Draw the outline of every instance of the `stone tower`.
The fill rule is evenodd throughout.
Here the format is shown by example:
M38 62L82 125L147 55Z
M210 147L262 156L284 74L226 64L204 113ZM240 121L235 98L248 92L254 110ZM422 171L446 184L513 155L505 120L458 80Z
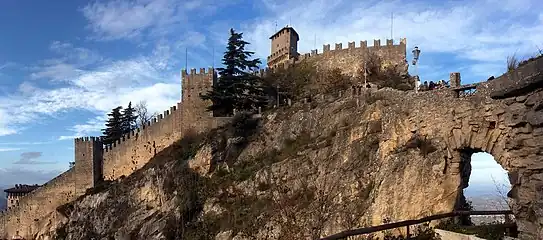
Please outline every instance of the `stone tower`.
M278 66L278 65L286 62L289 60L298 56L297 48L297 44L299 40L299 36L297 32L291 27L287 25L277 32L270 37L271 41L271 53L267 60L268 67L271 68Z
M74 139L75 157L75 164L74 168L76 173L74 181L75 187L75 196L79 196L85 193L88 188L94 187L96 183L102 179L103 150L103 144L99 137L85 137L83 138L78 138Z
M184 107L183 111L187 111L191 112L184 115L184 121L188 121L201 122L206 117L212 117L214 116L212 112L207 112L206 109L211 103L210 101L205 101L201 99L200 95L205 93L211 89L217 80L217 74L213 68L208 68L206 73L206 68L200 68L198 73L196 69L191 69L189 74L184 68L181 73L182 77L182 100Z

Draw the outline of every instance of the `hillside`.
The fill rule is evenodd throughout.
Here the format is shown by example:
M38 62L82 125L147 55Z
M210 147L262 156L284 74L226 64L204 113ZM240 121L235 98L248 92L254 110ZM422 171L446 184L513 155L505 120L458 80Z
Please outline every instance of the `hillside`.
M327 235L352 227L381 224L385 221L396 221L410 219L437 212L447 212L453 209L458 193L439 186L459 184L459 175L443 173L443 152L427 149L428 145L417 147L403 146L409 140L417 137L396 118L408 119L409 113L405 111L404 92L384 89L378 91L370 90L358 101L352 98L317 98L310 104L299 104L265 114L257 125L249 119L235 121L232 125L198 136L186 137L158 154L142 169L120 181L105 183L77 201L60 209L68 218L42 228L41 235L78 239L99 238L109 236L143 239L172 239L176 236L182 239L230 239L235 236L242 237L297 239ZM431 204L409 205L410 201L424 203L430 195L435 199ZM385 130L390 139L381 138ZM407 194L404 189L413 189ZM433 189L431 193L425 189Z
M542 83L527 71L519 71L530 78L521 84L508 76L480 84L475 95L459 95L448 89L416 93L388 89L363 88L352 94L318 95L307 101L297 102L292 106L275 109L257 117L240 115L229 125L200 134L185 134L183 139L159 152L146 165L129 176L110 182L103 182L75 201L58 208L59 213L44 220L45 226L38 226L39 234L33 238L58 239L89 239L94 238L141 239L314 239L348 229L419 218L458 209L464 204L463 188L467 187L471 171L469 162L474 151L488 151L500 165L534 166L533 158L521 157L540 153L535 139L541 140L543 122L540 102L542 92L533 92L533 85ZM518 199L541 199L535 187L540 182L538 173L524 172L512 167L510 174L513 187L510 198L516 221L522 233L521 239L538 239L539 224L527 215L539 205Z

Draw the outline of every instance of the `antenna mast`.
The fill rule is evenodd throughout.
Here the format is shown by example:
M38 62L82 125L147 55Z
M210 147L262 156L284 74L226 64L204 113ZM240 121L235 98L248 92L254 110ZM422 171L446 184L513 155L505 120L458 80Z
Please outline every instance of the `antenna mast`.
M186 46L186 52L185 50L186 54L184 55L186 55L185 64L185 71L188 71L188 49Z
M214 62L215 58L214 60L215 52L214 51L214 47L213 45L212 52L213 50L212 55L212 67L214 71Z
M317 49L316 46L316 32L314 35L314 49L316 50Z
M391 39L393 39L393 11L391 14Z

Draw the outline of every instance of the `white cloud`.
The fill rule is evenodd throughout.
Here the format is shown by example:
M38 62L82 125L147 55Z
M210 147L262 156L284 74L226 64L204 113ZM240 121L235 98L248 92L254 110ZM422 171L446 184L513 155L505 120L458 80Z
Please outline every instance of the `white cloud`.
M474 153L471 158L472 171L470 177L469 184L497 184L501 185L505 184L508 185L509 181L507 171L503 169L503 167L496 162L493 156L487 153Z
M368 44L372 45L374 39L381 39L382 45L385 38L390 38L391 13L394 13L394 37L397 43L400 37L407 37L408 48L418 45L422 49L421 60L429 53L434 54L446 53L456 57L453 61L470 60L482 63L501 63L504 71L506 57L514 53L525 55L537 51L536 44L543 45L543 21L537 6L541 3L537 0L523 0L521 4L518 0L499 1L493 0L440 2L436 4L418 1L333 1L319 0L307 1L300 5L297 1L278 2L269 0L262 0L263 11L267 13L242 29L260 57L264 60L269 54L269 36L274 33L276 19L279 28L291 22L300 35L299 52L305 53L315 48L315 33L316 35L316 47L321 53L323 44L332 44L342 42L344 46L350 41L368 40ZM496 68L490 68L486 75L498 75Z
M16 151L22 150L21 149L21 148L0 148L0 152Z
M38 120L42 117L53 117L60 113L67 112L71 110L86 110L97 115L97 117L81 123L77 123L68 130L74 133L67 136L61 136L60 139L83 136L89 133L99 131L103 126L106 114L113 108L120 105L126 106L130 100L135 103L143 100L147 101L150 111L163 111L180 101L181 89L179 71L169 72L164 69L172 69L175 61L169 61L169 53L175 54L177 52L164 50L161 45L157 45L157 49L149 57L143 56L136 57L125 60L102 62L91 70L80 70L77 75L67 76L62 72L52 72L46 77L51 81L63 80L64 86L55 88L42 88L31 82L22 82L19 87L18 92L4 96L0 96L0 136L16 133L22 126ZM73 56L82 51L68 44L54 43L52 49L64 51L65 56ZM76 64L82 57L74 57L66 61L67 64Z
M90 65L105 60L99 54L89 49L77 47L74 47L71 43L56 41L51 43L49 48L52 52L58 55L60 57L42 60L41 65L31 68L35 71L29 76L33 79L47 79L57 81L65 81L68 79L74 78L84 73L83 68Z
M104 126L106 119L107 119L105 115L101 115L103 116L98 116L87 121L86 123L82 124L77 124L67 129L75 133L73 135L65 136L61 136L57 139L59 140L73 140L74 138L78 138L86 136L89 136L89 134L97 132L101 132L101 130Z
M0 136L2 136L14 134L17 132L13 127L6 125L10 122L10 118L7 113L7 112L0 107ZM1 103L0 105L1 107Z
M152 48L151 53L120 60L107 60L93 50L78 47L66 42L53 42L49 49L60 57L43 60L30 77L63 82L64 87L51 89L39 87L30 82L23 82L16 94L0 97L0 136L16 133L22 125L41 118L76 109L91 111L97 117L103 116L115 106L146 100L151 111L163 111L180 100L180 82L179 69L185 66L185 47L189 47L189 67L206 67L212 65L212 48L218 59L228 36L228 29L233 26L239 26L239 22L216 22L206 21L204 25L195 25L191 20L207 17L225 5L224 1L206 0L186 2L170 0L139 0L127 1L116 0L107 2L96 1L81 9L95 38L103 40L136 39L141 49ZM498 4L494 0L451 2L435 5L414 1L338 1L316 0L303 2L263 0L252 4L259 9L260 16L249 20L239 28L250 43L247 49L256 51L258 57L265 59L269 52L269 36L274 33L276 19L280 28L290 21L300 35L299 52L308 52L315 47L321 51L322 44L353 41L367 40L371 46L373 39L384 39L390 37L390 13L394 11L394 34L396 41L401 37L407 37L409 46L418 45L422 50L422 62L429 64L427 68L420 67L420 71L449 71L449 66L432 64L436 54L447 53L450 61L473 60L469 65L457 67L479 75L499 75L495 72L505 65L505 56L515 52L521 55L536 50L535 46L543 37L543 15L535 11L537 0L524 0L521 7L511 0ZM99 121L93 118L76 123L69 130L74 134L67 134L61 138L85 135L102 127ZM515 21L520 15L523 22Z
M81 10L89 22L89 27L96 35L98 39L106 40L129 39L140 37L143 32L147 30L153 30L158 32L180 24L186 21L186 17L179 12L185 6L182 1L168 0L146 0L124 1L117 0L105 3L103 2L95 2L86 6ZM200 5L196 2L190 2L185 5L191 9Z

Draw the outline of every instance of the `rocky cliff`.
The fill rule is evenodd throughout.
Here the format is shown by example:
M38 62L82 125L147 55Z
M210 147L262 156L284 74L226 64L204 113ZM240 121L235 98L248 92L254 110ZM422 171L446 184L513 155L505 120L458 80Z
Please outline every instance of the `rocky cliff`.
M477 86L477 94L460 96L450 89L418 93L383 89L366 89L344 96L318 96L307 103L299 103L264 114L261 118L239 117L232 124L203 135L189 135L158 154L144 168L117 182L105 182L74 202L59 208L58 213L40 231L38 239L218 239L312 239L352 228L417 218L451 211L462 204L462 189L467 187L470 171L469 155L482 150L491 153L510 174L513 189L509 194L523 239L536 239L541 235L542 178L541 168L543 131L541 74L515 74L505 83L498 79ZM537 85L528 84L525 77Z

